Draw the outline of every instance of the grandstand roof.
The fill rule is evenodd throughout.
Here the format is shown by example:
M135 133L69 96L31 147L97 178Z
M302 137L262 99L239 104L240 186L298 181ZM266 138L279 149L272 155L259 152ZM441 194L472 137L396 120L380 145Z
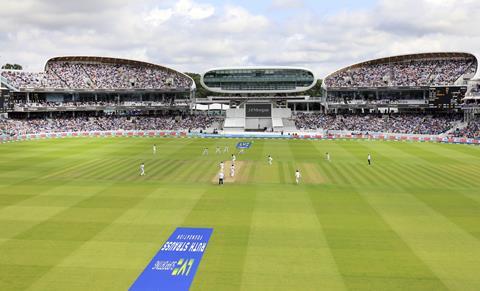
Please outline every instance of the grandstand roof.
M195 83L191 77L183 73L168 67L141 61L133 60L118 58L107 57L91 56L63 56L59 57L55 57L50 59L46 62L45 68L45 72L47 69L49 64L53 62L69 62L92 63L117 64L132 65L132 66L147 67L155 68L171 72L176 73L185 77L191 80L192 84L192 89L196 88L195 87Z
M433 52L429 53L421 53L400 55L381 58L362 62L340 69L332 73L325 77L325 79L338 73L351 69L368 65L382 64L389 63L395 63L409 61L417 60L438 59L466 59L470 58L476 60L478 65L478 60L476 56L470 53L460 52ZM476 77L480 79L480 73L477 67Z

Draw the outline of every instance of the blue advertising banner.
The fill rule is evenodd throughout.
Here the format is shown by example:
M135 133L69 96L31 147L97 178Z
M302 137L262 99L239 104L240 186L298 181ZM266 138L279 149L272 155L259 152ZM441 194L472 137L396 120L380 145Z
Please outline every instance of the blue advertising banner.
M157 291L164 290L176 290L181 291L189 289L206 248L213 230L212 228L177 228L167 241L153 258L144 270L130 288L129 291L140 291L153 290Z
M239 149L249 149L251 146L251 142L239 142L236 147Z

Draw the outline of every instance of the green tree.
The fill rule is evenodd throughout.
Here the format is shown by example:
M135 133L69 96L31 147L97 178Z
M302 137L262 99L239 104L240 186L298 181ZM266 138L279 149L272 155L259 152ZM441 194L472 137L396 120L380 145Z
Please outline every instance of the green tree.
M307 91L306 92L305 94L314 97L319 97L323 96L323 89L322 87L323 81L322 79L318 79L317 82L314 87Z
M23 70L23 67L22 66L18 64L13 64L7 63L1 67L3 68L1 69L10 70Z
M207 97L212 94L210 93L201 85L200 80L201 77L200 74L187 72L185 74L189 76L194 80L196 87L196 98L205 98Z

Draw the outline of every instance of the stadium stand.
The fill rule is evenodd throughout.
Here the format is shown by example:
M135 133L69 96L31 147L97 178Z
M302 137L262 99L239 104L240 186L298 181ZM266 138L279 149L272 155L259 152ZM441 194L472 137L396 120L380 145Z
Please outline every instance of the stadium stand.
M477 120L470 121L466 127L462 129L458 129L452 134L456 137L460 137L473 138L477 139L480 138L480 119L475 119Z
M192 80L184 75L173 70L160 66L142 62L119 59L92 57L60 57L49 60L46 65L45 72L37 73L18 71L3 71L2 76L7 79L12 86L18 89L52 89L63 90L67 89L98 90L116 90L121 89L164 90L174 88L190 88L192 85Z
M414 134L436 135L444 133L453 127L462 117L457 115L440 116L436 116L405 114L377 115L376 114L364 115L328 115L315 113L309 114L300 113L296 115L296 125L299 129L306 130L333 130L359 132L380 132L391 133Z
M362 63L345 68L334 73L327 77L325 81L327 88L366 87L393 87L447 85L452 85L463 76L473 76L477 68L477 62L475 57L469 54L453 53L446 53L444 54L422 54L410 55L379 59Z
M216 119L205 115L192 115L190 116L184 116L178 120L172 116L154 117L143 116L127 117L108 116L98 117L57 118L53 119L0 119L0 124L1 134L11 136L27 134L61 132L101 131L120 130L204 130L210 127Z
M274 86L271 93L258 95L256 88L250 89L251 94L225 91L220 95L202 99L209 106L218 102L228 105L226 110L219 109L198 114L194 96L195 85L191 77L172 69L139 61L98 57L60 57L51 59L46 63L44 72L38 73L8 70L2 71L1 75L5 98L4 115L11 119L0 119L0 133L7 135L35 134L56 132L130 130L202 130L222 128L225 132L262 131L338 131L380 133L436 135L479 138L479 122L476 118L480 113L479 99L473 96L480 96L480 85L465 81L472 79L477 71L477 59L473 55L465 53L426 53L377 59L344 68L328 76L325 81L325 98L300 95L312 85L313 72L307 84L293 93L278 93L279 89ZM249 68L249 81L261 86L272 81L264 76L273 72L280 76L287 71L281 68L270 69L260 68L258 75L252 75ZM268 104L272 110L266 115L247 115L246 104ZM243 69L238 68L230 70L223 82L243 82ZM285 80L277 76L274 78L278 83L302 80L303 75L292 75ZM225 115L225 120L221 117L210 117L209 114ZM316 113L309 112L313 107ZM462 109L465 115L462 120Z

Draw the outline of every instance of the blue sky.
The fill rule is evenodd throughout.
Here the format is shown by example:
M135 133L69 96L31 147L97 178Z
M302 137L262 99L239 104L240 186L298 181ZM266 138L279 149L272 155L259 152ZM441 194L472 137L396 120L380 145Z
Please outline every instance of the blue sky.
M307 67L315 71L319 77L324 77L331 72L350 64L374 58L408 53L450 51L480 52L480 0L339 0L335 1L295 0L231 0L227 1L213 0L63 0L20 0L3 2L0 11L0 62L17 62L32 71L42 70L45 62L52 57L66 55L90 55L120 57L148 61L168 66L183 71L202 72L212 67L227 66L278 65Z

